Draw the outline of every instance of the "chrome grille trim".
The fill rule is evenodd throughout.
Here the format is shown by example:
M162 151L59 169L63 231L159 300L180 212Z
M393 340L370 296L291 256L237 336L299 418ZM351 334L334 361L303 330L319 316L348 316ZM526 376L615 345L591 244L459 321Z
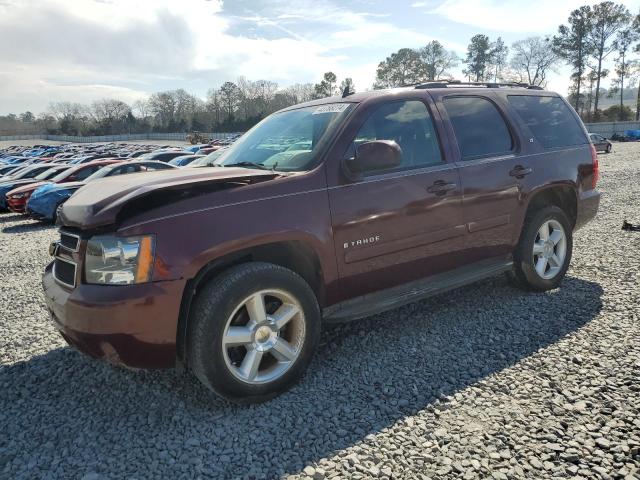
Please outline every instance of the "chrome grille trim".
M58 256L54 257L53 270L53 276L56 281L61 284L70 288L75 288L77 272L77 264L68 260L62 258ZM59 261L71 265L73 268L73 282L71 285L58 277L56 269L56 263Z
M79 251L80 241L80 237L77 235L61 230L60 231L60 245L67 250L75 253ZM65 243L65 238L72 239Z

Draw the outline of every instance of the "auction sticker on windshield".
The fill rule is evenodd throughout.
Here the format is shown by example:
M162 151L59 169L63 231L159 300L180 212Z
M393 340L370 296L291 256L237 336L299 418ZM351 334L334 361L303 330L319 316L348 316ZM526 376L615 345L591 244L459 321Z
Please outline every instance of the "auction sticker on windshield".
M350 103L335 103L333 104L328 104L317 107L313 114L314 115L318 114L331 113L340 113L345 111L349 107Z

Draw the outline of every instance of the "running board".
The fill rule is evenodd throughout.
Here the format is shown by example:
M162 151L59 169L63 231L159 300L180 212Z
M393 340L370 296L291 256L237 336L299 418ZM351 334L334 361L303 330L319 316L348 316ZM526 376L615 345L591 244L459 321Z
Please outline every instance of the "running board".
M372 293L336 304L323 309L323 318L325 322L333 323L350 321L373 315L467 285L507 271L512 268L513 262L511 258L498 258L479 262L447 272L431 276L420 280Z

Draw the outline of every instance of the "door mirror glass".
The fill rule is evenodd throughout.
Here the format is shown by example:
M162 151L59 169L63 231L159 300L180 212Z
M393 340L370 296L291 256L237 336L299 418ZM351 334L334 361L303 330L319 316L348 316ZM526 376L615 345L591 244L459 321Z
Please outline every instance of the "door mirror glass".
M359 145L356 150L353 158L346 160L346 166L351 173L358 175L367 172L379 170L387 170L396 168L402 163L402 150L398 144L394 141L386 140L377 140L366 142Z

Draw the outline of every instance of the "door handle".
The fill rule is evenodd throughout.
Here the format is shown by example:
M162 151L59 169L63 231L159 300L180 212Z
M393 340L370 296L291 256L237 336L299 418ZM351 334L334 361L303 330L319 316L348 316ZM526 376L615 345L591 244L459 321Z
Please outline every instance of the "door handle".
M457 187L457 183L448 183L442 180L435 181L432 186L427 187L427 192L436 194L437 195L444 195L447 191L453 190Z
M515 168L508 172L511 177L522 178L527 175L532 173L533 169L528 167L524 167L518 164Z

